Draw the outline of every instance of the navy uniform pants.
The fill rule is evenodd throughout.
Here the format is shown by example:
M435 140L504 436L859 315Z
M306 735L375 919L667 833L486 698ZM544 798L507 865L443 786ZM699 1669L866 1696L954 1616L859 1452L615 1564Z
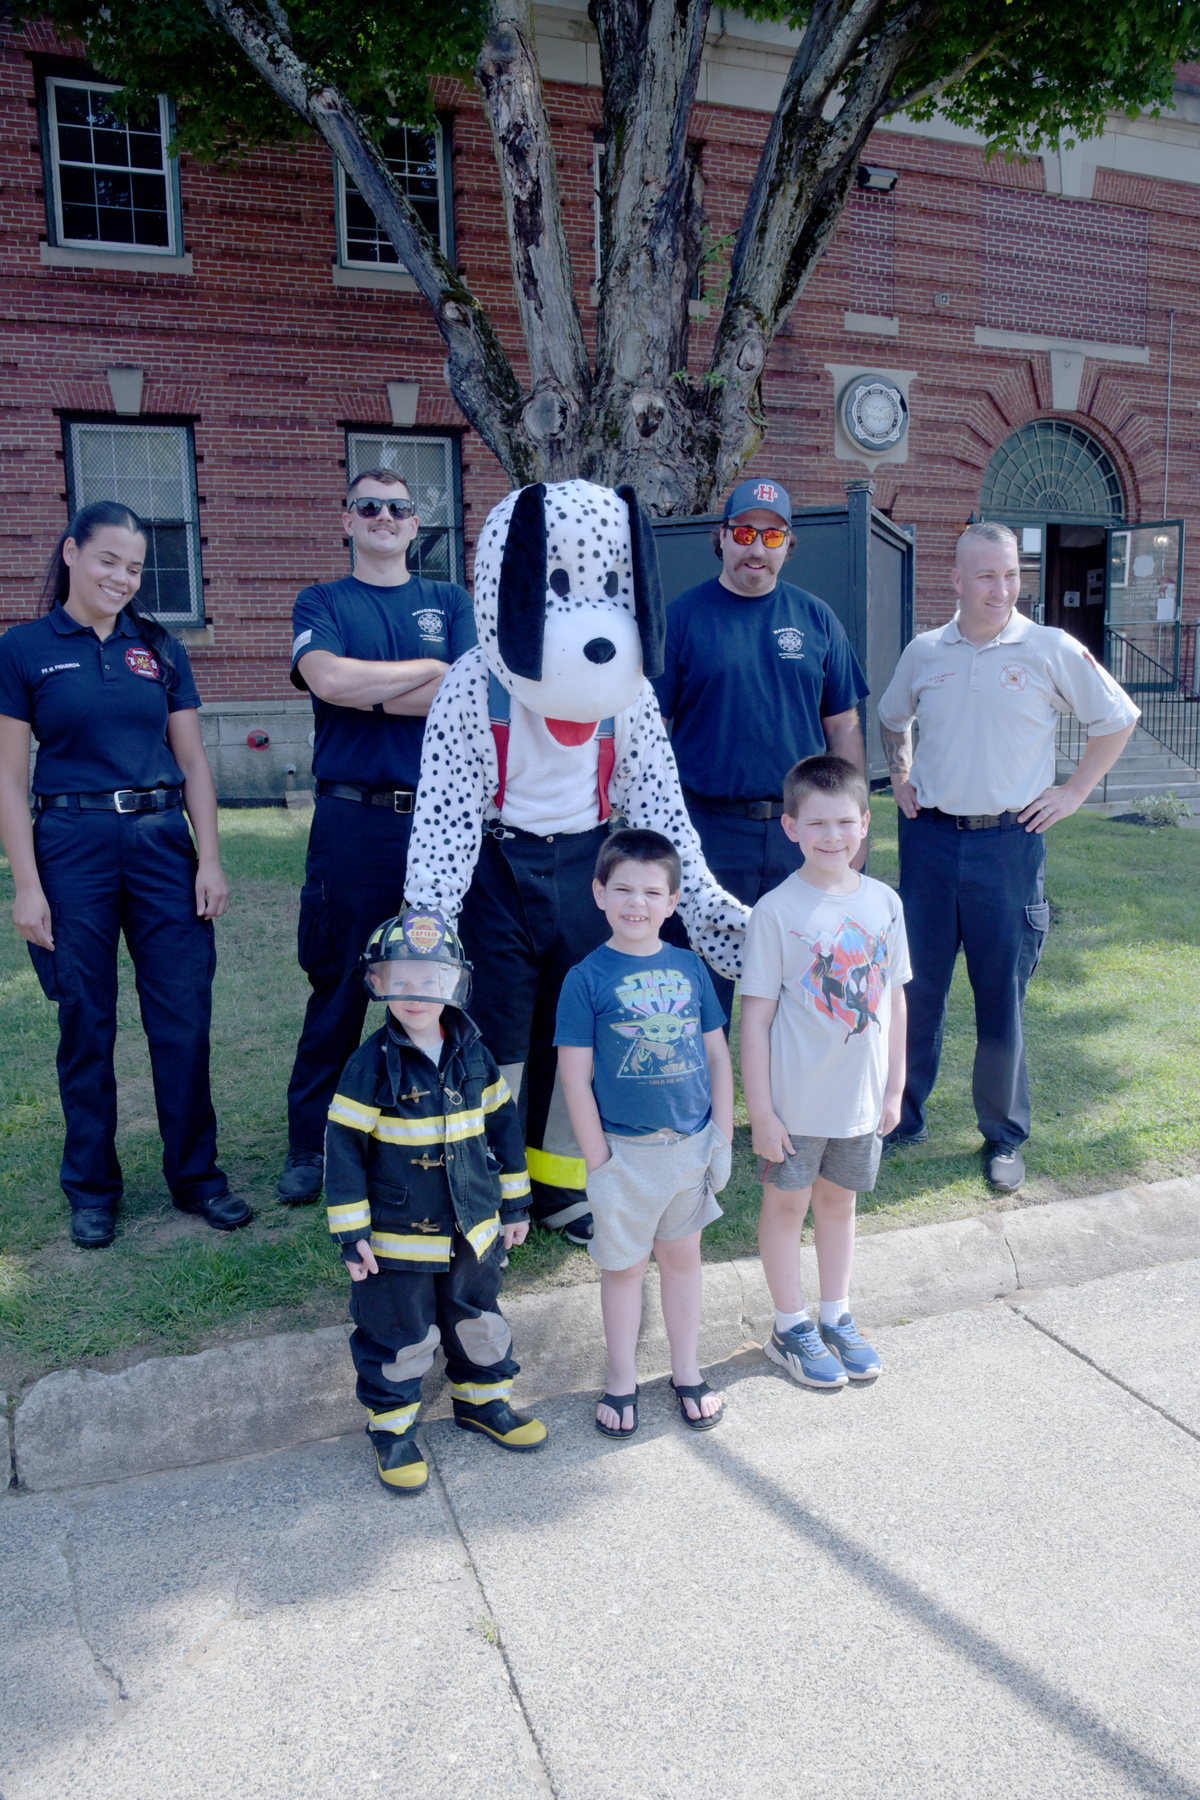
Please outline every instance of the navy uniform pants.
M898 1130L905 1136L925 1128L925 1105L937 1078L949 991L958 949L962 947L974 996L977 1040L973 1078L973 1097L980 1131L986 1141L1016 1147L1028 1139L1031 1114L1023 1035L1023 1007L1027 986L1040 958L1050 918L1043 891L1045 842L1006 815L1002 826L976 831L960 830L954 821L924 808L915 820L899 817L900 881L913 977L907 988L907 1080Z
M687 797L690 819L698 834L709 870L722 887L750 907L804 863L799 847L786 837L779 819L763 821L721 815L709 810L694 796ZM709 973L727 1021L731 1018L735 983L709 969ZM673 918L662 936L684 946L688 940L680 922Z
M369 1001L359 972L359 960L376 925L401 911L412 815L331 797L318 797L310 833L298 930L298 960L312 986L287 1094L289 1150L322 1153L328 1109L344 1064L358 1046Z
M216 1163L216 1124L209 1087L209 1039L215 943L212 923L195 916L196 857L183 810L121 815L113 811L48 811L38 815L34 829L39 875L51 909L54 952L29 946L43 992L59 1005L60 1039L57 1064L66 1129L61 1184L73 1209L116 1205L122 1194L122 1172L116 1155L117 1097L113 1060L117 1020L118 940L122 931L133 963L142 1022L148 1041L165 1179L176 1202L187 1207L227 1191L227 1179Z
M414 1427L420 1407L422 1377L431 1368L439 1341L444 1348L453 1399L477 1406L511 1398L512 1382L520 1368L511 1355L511 1331L496 1306L502 1280L502 1237L494 1240L480 1261L463 1235L455 1229L450 1267L446 1272L385 1269L351 1285L350 1310L356 1328L349 1343L357 1375L357 1396L369 1412L369 1429L404 1434Z
M474 973L469 1012L518 1099L524 1123L532 1194L529 1212L535 1221L558 1228L587 1213L585 1165L576 1142L557 1077L557 1055L553 1043L557 1005L565 973L611 935L604 913L597 907L591 889L596 856L609 831L605 824L586 832L540 836L506 827L485 831L473 880L464 901L459 930Z

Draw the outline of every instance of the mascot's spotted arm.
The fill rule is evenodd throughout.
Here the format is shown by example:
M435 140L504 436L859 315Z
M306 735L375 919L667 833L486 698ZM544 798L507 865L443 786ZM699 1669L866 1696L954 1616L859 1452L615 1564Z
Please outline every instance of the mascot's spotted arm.
M427 721L407 876L407 901L460 917L459 929L476 973L472 1014L524 1111L534 1219L583 1243L590 1234L585 1170L558 1085L553 1033L558 993L567 970L608 937L608 927L591 894L592 867L614 811L632 827L658 830L676 844L683 862L680 913L693 946L720 974L738 974L748 909L714 883L686 810L673 757L648 677L661 672L665 619L654 538L632 488L613 490L575 480L515 490L494 508L483 527L476 554L474 605L479 644L456 661L440 688Z

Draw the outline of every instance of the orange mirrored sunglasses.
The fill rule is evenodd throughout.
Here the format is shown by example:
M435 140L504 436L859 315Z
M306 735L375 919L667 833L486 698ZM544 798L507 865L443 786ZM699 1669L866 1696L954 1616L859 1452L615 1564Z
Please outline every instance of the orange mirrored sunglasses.
M735 525L728 527L730 534L739 546L751 546L761 535L763 546L771 550L786 544L789 534L785 527L771 527L760 530L748 525Z

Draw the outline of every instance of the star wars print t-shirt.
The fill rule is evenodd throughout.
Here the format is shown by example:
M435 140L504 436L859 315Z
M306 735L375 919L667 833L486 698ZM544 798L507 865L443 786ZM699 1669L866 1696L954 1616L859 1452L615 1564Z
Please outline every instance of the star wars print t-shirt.
M828 895L794 874L762 898L753 909L746 935L740 993L779 1001L770 1034L771 1105L789 1133L817 1137L851 1137L873 1132L879 1124L887 1072L892 987L905 984L911 977L902 906L895 891L866 875L853 895Z
M653 955L630 955L603 945L567 973L558 1004L554 1044L594 1049L593 1088L604 1131L623 1136L641 1135L666 1128L689 1134L704 1128L711 1115L711 1091L702 1034L722 1027L726 1019L702 960L693 952L663 943Z

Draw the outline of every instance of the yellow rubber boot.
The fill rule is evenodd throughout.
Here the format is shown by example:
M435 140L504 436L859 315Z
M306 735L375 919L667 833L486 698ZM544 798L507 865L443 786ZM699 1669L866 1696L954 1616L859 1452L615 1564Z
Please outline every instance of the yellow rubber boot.
M388 1432L371 1431L367 1429L374 1448L378 1478L391 1493L412 1494L421 1490L428 1482L430 1472L417 1443L406 1436Z
M481 1406L454 1400L455 1423L461 1428L479 1432L490 1437L507 1449L516 1452L530 1452L541 1448L548 1439L547 1427L539 1420L518 1414L505 1400L496 1400Z

